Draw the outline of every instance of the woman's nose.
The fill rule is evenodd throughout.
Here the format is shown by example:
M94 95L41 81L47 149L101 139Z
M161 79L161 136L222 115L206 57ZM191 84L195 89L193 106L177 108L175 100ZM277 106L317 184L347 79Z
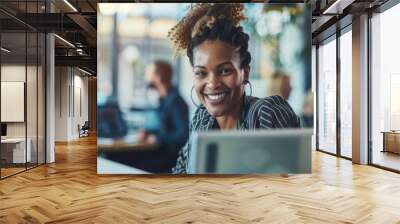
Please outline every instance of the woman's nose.
M210 74L207 81L207 86L211 88L215 88L220 86L221 85L221 81L219 76L213 73L210 73Z

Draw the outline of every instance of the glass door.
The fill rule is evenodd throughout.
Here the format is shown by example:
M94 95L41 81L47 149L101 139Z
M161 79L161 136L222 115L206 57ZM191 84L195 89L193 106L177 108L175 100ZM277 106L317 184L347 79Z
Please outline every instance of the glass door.
M0 90L1 101L0 110L1 135L0 154L0 179L4 178L37 166L37 165L45 163L45 63L46 56L45 47L46 42L44 34L29 25L1 12L0 13L0 83L1 81ZM0 7L8 7L12 8L21 16L25 15L45 12L45 0L40 1L21 1L17 2L13 1L0 2Z
M26 64L27 58L27 50L26 46L27 36L25 31L20 32L2 32L1 37L1 45L3 50L1 50L1 104L0 108L1 112L2 133L1 146L1 155L2 167L1 174L3 178L26 170L26 162L30 160L31 156L27 142L26 107L26 86L27 68Z
M336 140L337 125L336 124L336 80L337 74L336 67L336 51L337 53L336 44L336 36L333 36L324 43L320 44L318 48L318 91L318 137L317 141L318 141L317 149L330 153L335 154L337 149Z
M348 158L352 158L352 36L351 25L348 28L344 30L340 37L340 102L340 155Z

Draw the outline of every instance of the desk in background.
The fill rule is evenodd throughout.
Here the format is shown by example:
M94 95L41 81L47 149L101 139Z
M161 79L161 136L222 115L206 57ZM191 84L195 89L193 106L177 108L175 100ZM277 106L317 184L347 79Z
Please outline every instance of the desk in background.
M383 148L382 152L390 152L398 154L400 154L400 131L384 131L380 133L384 134L383 135Z
M105 174L115 173L126 174L136 174L135 169L143 170L154 173L165 173L170 172L172 168L170 162L170 153L159 150L159 146L156 144L152 144L137 142L127 142L122 140L104 139L98 138L98 173ZM176 158L174 158L174 165L176 162Z
M26 138L8 138L4 139L1 139L1 154L2 158L1 159L5 160L5 163L12 163L16 164L20 163L31 162L31 148L32 142L30 138L24 139ZM25 149L25 143L27 143L26 152Z
M98 148L99 152L108 152L127 151L148 150L153 150L157 149L158 145L156 144L152 144L140 142L139 143L136 136L132 136L132 138L126 138L118 140L110 138L98 138L97 141Z
M104 145L98 144L98 149L102 152L107 152L126 151L130 151L153 150L157 149L157 145L156 144L140 143L130 143L132 144L120 142L117 142L109 145Z

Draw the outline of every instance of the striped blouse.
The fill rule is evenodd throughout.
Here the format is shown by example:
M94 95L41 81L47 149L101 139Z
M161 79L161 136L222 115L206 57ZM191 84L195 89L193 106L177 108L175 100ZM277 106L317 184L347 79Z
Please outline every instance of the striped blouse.
M237 130L265 129L276 128L293 128L300 127L300 120L291 107L281 96L276 95L264 98L259 98L248 96L245 97L244 108L242 111L240 119L236 126ZM194 132L211 130L212 129L219 129L217 120L209 114L207 110L204 106L199 106L196 111L190 125L190 133ZM191 140L189 136L189 140L179 153L176 165L171 171L175 174L185 174L187 170L190 145Z

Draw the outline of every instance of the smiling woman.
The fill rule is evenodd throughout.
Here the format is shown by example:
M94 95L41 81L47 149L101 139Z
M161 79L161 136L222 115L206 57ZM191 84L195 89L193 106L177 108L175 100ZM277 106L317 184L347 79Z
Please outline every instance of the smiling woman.
M241 104L236 103L243 100L244 86L244 81L248 79L248 64L245 69L242 69L239 63L240 57L232 45L217 39L216 41L206 41L195 48L194 57L194 75L194 85L197 95L201 102L207 109L210 114L218 119L218 123L222 129L229 128L233 128L235 124L235 118L240 115Z
M194 74L194 89L201 103L191 121L190 131L205 131L213 129L236 129L241 130L279 128L292 128L300 126L299 119L287 102L281 96L273 96L265 98L258 98L245 95L245 85L250 84L249 76L251 56L248 50L249 35L245 33L240 25L240 21L244 20L244 6L238 3L230 4L201 3L193 5L185 17L173 28L169 34L177 52L185 50L193 68ZM190 138L185 147L180 151L176 166L173 170L174 173L187 173Z

